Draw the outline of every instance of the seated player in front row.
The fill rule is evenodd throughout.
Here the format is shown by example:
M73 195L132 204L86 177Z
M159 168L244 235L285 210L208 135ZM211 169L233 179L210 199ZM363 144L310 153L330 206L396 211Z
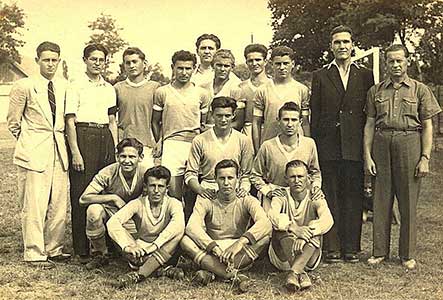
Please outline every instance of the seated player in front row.
M86 234L89 238L93 259L86 264L86 268L90 270L108 264L107 254L108 250L105 237L106 231L105 224L107 220L128 202L140 196L142 192L143 176L146 168L141 166L143 155L143 144L134 138L125 138L116 146L117 152L117 162L102 169L93 179L80 197L80 205L88 205L86 219ZM136 233L134 222L130 221L124 225L130 233Z
M202 268L196 274L196 280L203 284L207 284L217 276L223 279L241 282L247 279L245 275L237 276L236 270L249 266L268 245L271 229L271 225L258 200L252 196L248 195L242 198L237 197L236 188L238 179L239 167L235 161L227 159L219 162L215 167L215 179L218 185L218 191L215 199L211 200L198 196L194 209L186 228L186 234L181 241L181 248ZM254 225L248 229L251 219Z
M289 186L286 190L286 197L273 197L268 215L273 227L271 246L269 248L269 255L271 263L280 270L289 271L286 281L286 287L292 291L308 288L312 285L311 281L305 270L309 271L315 269L318 265L321 259L321 251L322 235L329 231L333 224L333 219L321 189L312 189L308 174L308 166L302 160L292 160L286 166L286 179Z
M157 166L147 170L143 178L143 195L127 204L108 220L107 226L110 237L120 246L128 260L131 268L139 270L124 275L119 278L118 287L123 287L140 282L162 266L167 263L176 249L184 233L185 223L182 203L178 199L171 197L166 194L171 177L170 171L162 166ZM175 278L184 277L182 269L172 267L172 268L159 270L167 276ZM124 226L132 217L137 229L137 233L134 237Z

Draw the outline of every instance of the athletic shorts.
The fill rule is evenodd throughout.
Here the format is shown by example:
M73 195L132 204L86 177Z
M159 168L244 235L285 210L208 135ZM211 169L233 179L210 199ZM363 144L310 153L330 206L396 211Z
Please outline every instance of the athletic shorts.
M180 176L184 175L188 158L192 144L191 142L180 141L167 139L167 140L163 141L162 157L161 162L162 165L170 170L172 176Z

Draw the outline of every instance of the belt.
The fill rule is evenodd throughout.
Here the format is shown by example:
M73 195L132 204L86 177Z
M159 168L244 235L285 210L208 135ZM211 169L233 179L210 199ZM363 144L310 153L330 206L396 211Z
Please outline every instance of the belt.
M422 130L422 128L421 127L418 127L414 128L407 128L403 129L389 128L378 128L374 129L377 131L386 132L421 132Z
M108 128L108 124L100 124L92 122L77 122L76 125L76 127L81 127L98 128Z

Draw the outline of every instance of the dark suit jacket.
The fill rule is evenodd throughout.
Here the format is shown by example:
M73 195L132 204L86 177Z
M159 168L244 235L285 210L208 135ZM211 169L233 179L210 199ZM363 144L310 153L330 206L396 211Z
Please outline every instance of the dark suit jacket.
M324 161L337 160L342 159L356 161L362 161L363 133L366 117L364 111L367 92L374 83L372 71L352 64L350 70L348 84L345 92L337 67L332 65L313 72L311 102L311 134L317 144L319 160Z

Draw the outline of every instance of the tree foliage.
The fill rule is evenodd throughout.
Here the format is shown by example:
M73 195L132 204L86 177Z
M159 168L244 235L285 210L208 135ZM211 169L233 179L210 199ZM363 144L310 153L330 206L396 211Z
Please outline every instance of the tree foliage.
M5 4L0 1L0 64L10 61L14 61L20 64L21 59L17 48L21 47L26 43L18 38L21 36L19 29L23 29L25 24L24 19L25 19L25 15L24 11L15 4L9 5Z
M325 53L329 48L329 31L337 25L344 24L350 26L354 32L354 40L357 46L364 48L369 48L373 46L379 46L383 47L391 43L397 38L404 44L409 40L416 38L421 29L432 28L441 17L441 10L443 6L441 1L425 0L352 0L345 1L329 0L320 1L307 0L269 0L268 6L272 14L272 24L274 31L272 46L281 45L287 45L296 51L298 62L306 69L311 70L320 67L332 58Z
M95 20L89 23L88 28L92 29L92 33L90 39L86 44L96 43L105 46L109 52L108 58L105 69L105 77L109 76L111 72L109 72L109 65L114 62L112 60L114 54L124 49L128 44L120 35L120 34L123 29L117 25L116 20L110 15L105 14L101 13L99 17Z
M428 82L433 82L433 83L442 85L443 83L443 23L439 22L432 28L426 30L423 36L420 41L418 52L423 63L422 69L424 80Z

